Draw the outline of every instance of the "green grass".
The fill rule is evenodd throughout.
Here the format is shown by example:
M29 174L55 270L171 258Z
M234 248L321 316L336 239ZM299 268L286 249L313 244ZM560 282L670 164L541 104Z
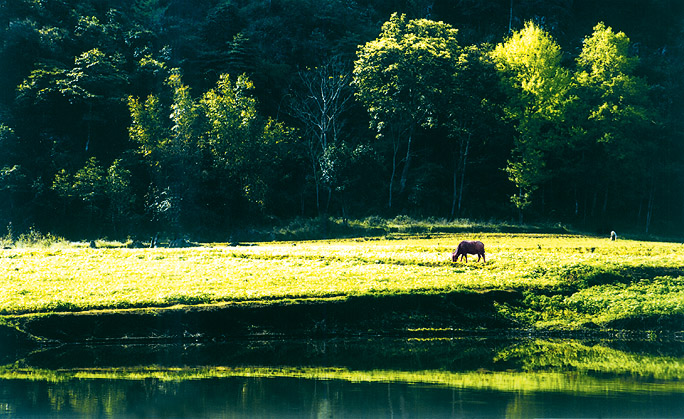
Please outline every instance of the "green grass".
M352 296L468 292L506 289L519 291L524 297L519 304L497 304L500 314L526 325L541 327L577 327L589 323L604 325L623 319L684 315L684 245L673 243L621 240L615 242L602 238L565 234L507 234L501 233L416 235L396 233L389 237L379 238L260 243L255 246L230 247L224 243L185 249L128 249L112 246L96 249L57 242L50 246L5 249L0 252L0 315L144 307L163 307L175 304L213 304L225 302L261 302L288 299L322 299ZM486 244L487 264L475 263L471 256L468 263L451 263L450 254L461 239L480 239Z

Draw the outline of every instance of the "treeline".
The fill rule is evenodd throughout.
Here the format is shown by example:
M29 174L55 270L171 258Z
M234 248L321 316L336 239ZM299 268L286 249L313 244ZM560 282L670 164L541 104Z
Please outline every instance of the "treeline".
M625 1L553 0L374 1L314 0L89 0L19 0L0 3L0 223L18 232L34 228L70 237L127 237L161 232L219 240L248 225L269 224L299 216L365 217L370 215L564 222L599 231L614 229L678 234L684 226L684 196L682 116L684 112L684 5L675 0Z

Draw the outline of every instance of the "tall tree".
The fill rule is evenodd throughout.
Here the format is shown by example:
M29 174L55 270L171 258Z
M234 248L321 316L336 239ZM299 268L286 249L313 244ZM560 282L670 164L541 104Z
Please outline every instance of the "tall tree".
M131 213L132 207L135 201L135 196L131 188L131 171L126 167L121 159L116 159L107 170L106 184L105 188L109 204L109 214L111 218L112 228L115 236L119 236L121 232L121 224L127 224L127 218L131 218Z
M204 94L200 102L206 119L206 155L211 159L214 172L220 177L224 176L233 180L241 192L241 197L260 210L271 206L270 197L275 180L280 176L280 162L286 157L292 134L289 128L271 119L263 119L257 111L258 103L249 93L255 87L246 75L241 75L233 82L228 75L224 74L219 79L215 88Z
M528 22L522 30L514 32L505 42L498 44L492 52L492 56L501 73L503 82L509 93L509 98L505 107L506 114L515 124L517 133L512 156L506 169L510 178L518 189L518 193L512 196L511 200L518 210L520 222L522 222L523 210L530 205L532 193L542 185L550 176L546 163L549 154L557 148L562 135L560 131L570 80L569 72L561 66L562 53L560 48L549 34L535 24Z
M290 107L292 116L300 122L304 128L304 136L311 166L311 171L315 189L317 213L321 211L320 193L321 179L321 166L324 155L337 155L327 150L339 146L341 141L340 134L343 124L342 114L349 108L352 97L352 93L349 85L351 76L345 69L345 65L337 59L331 59L325 64L313 69L299 71L299 81L297 90L293 90L293 100ZM328 195L325 207L326 213L333 188L328 187Z
M152 173L153 184L150 191L148 207L152 213L153 218L167 223L166 227L178 232L184 221L184 217L191 217L195 210L197 185L200 172L202 128L200 109L195 99L191 96L189 87L183 83L179 72L175 72L167 79L167 85L171 92L171 102L167 111L158 97L150 95L143 104L136 98L128 98L132 121L129 131L130 137L140 145L139 151L147 161Z
M486 47L470 46L463 48L455 64L452 84L445 93L448 98L448 103L445 107L447 111L445 124L448 128L449 136L453 141L453 184L450 214L452 218L460 214L463 201L467 166L476 146L473 140L478 140L479 145L483 144L500 116L500 107L497 101L501 100L496 71L488 54Z
M60 91L69 99L71 103L83 105L88 110L82 113L86 128L86 139L84 147L88 152L92 138L93 123L102 123L107 121L106 115L112 113L114 107L123 107L123 88L128 82L126 73L122 70L123 58L117 54L109 56L98 49L92 49L76 57L74 67L66 73L65 79L60 82Z
M582 50L577 59L577 71L574 76L573 92L579 99L575 108L576 116L575 143L581 160L576 162L576 168L586 171L582 177L578 172L577 178L584 180L584 188L594 194L591 205L593 214L598 195L602 195L600 214L605 217L612 193L619 193L624 198L634 194L628 192L640 189L649 197L647 217L649 221L658 162L652 160L659 136L656 131L654 108L649 101L648 86L645 80L633 75L638 63L638 57L630 55L630 39L623 33L614 31L602 23L595 25L593 34L585 38Z
M424 19L410 20L404 15L395 14L383 26L378 38L360 47L354 71L354 84L357 89L357 97L367 109L371 118L371 125L376 131L378 139L386 139L391 145L391 173L389 181L388 207L392 208L395 193L394 186L399 165L403 163L397 193L402 194L405 190L413 156L412 144L416 131L420 126L431 127L435 125L444 87L452 75L454 62L458 57L459 48L456 38L457 30L447 24ZM405 154L403 160L399 161L399 154L402 149Z
M89 235L95 233L93 226L94 219L103 213L106 203L106 174L98 162L96 158L92 157L86 161L85 165L72 174L62 168L55 176L52 188L64 202L64 212L63 217L69 219L79 226L74 232ZM99 227L96 232L100 233Z
M20 164L21 161L16 154L17 137L12 129L4 124L0 123L0 226L6 226L19 212L21 196L25 194L28 189L27 174Z

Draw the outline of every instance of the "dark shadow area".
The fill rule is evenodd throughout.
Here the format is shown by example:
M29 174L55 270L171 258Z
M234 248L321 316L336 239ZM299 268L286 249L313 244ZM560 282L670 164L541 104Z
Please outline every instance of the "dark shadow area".
M242 304L236 303L221 305L75 313L56 313L37 316L16 317L12 320L22 330L31 335L64 343L143 339L199 341L254 336L330 336L367 334L385 336L402 335L411 329L430 328L487 329L502 329L514 326L510 321L500 316L495 309L494 302L510 302L520 298L520 294L512 291L491 291L482 293L460 292L444 294L413 294L368 296L323 300L295 300Z

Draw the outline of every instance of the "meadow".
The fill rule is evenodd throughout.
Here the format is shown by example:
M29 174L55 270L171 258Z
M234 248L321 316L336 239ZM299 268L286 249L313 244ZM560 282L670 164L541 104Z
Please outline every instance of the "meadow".
M497 302L494 307L500 315L523 327L574 329L585 327L618 327L642 322L644 327L684 330L684 245L677 243L630 240L611 241L607 238L566 234L477 233L442 233L438 234L394 234L386 237L286 242L260 242L246 247L218 243L180 249L164 248L132 249L110 245L94 249L82 244L58 242L44 247L18 247L0 250L0 314L6 316L137 308L160 308L180 305L267 304L289 300L302 301L323 301L353 297L428 294L479 293L496 290L513 291L521 296L519 302ZM462 239L479 239L486 244L487 263L478 262L471 255L467 263L451 261L451 253Z

